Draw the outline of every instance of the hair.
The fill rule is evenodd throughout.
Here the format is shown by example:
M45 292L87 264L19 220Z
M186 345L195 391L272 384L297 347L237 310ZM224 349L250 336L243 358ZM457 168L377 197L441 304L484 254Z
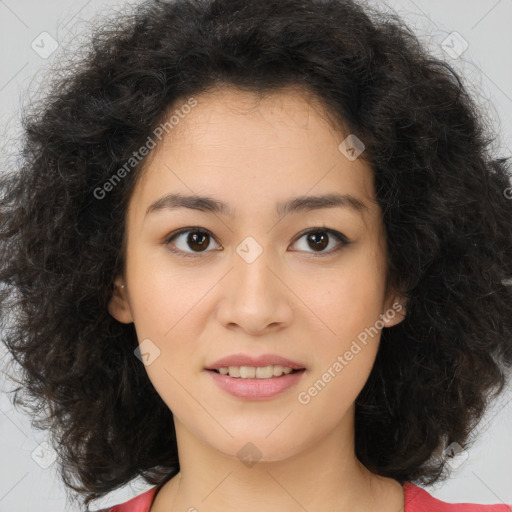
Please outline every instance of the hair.
M407 314L401 323L382 330L381 341L371 373L355 404L355 446L357 458L372 472L404 482L431 484L445 477L446 458L438 455L451 442L465 447L489 403L507 384L512 358L512 202L505 192L510 185L509 159L491 156L492 135L483 115L452 66L432 56L399 17L350 0L157 0L140 3L131 14L96 28L89 51L76 62L71 74L54 78L45 101L33 104L23 115L23 142L16 168L5 171L0 180L0 309L4 343L21 369L13 403L33 412L32 426L50 430L65 485L84 496L85 505L139 476L151 484L162 484L180 471L172 413L153 387L140 360L133 355L138 343L134 325L117 322L107 311L115 276L123 273L126 206L147 156L100 198L97 192L138 150L169 113L171 106L212 89L227 86L256 93L274 93L296 85L320 99L328 112L366 145L361 157L373 167L376 198L382 210L388 249L388 280L407 300Z

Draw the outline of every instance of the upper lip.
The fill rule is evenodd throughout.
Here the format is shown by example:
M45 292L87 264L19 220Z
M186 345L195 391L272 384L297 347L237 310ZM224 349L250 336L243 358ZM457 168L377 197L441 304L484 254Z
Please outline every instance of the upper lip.
M264 354L256 357L240 353L224 357L211 364L206 367L207 370L218 370L219 368L233 366L239 367L244 366L259 367L279 365L293 369L305 369L305 365L274 354Z

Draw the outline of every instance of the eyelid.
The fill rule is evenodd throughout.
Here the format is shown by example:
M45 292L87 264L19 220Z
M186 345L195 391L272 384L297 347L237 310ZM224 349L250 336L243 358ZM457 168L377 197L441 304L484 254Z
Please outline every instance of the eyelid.
M344 246L350 245L353 242L347 238L344 234L336 230L327 227L317 226L319 227L308 228L297 235L292 243L295 243L307 234L317 232L324 232L330 235L336 239ZM315 254L320 256L324 254L330 254L337 249L325 252L316 252L312 251L311 254Z
M216 240L213 234L209 230L200 227L191 226L189 227L182 228L172 233L166 237L163 243L166 246L172 242L172 240L185 233L194 232L198 232L204 234L206 234L216 242L220 247L220 245ZM193 252L183 251L179 249L173 249L169 248L169 251L184 257L195 258L201 257L205 254L212 252L211 250L202 252Z
M333 249L323 252L305 251L307 253L315 257L325 257L339 251L344 247L349 245L353 242L342 233L330 228L320 226L308 228L297 235L291 244L293 244L309 233L320 232L324 232L336 239L340 245ZM163 244L167 246L177 237L185 233L196 232L208 235L212 239L220 246L215 237L209 230L199 227L190 226L175 231L165 238ZM168 250L183 257L196 258L201 257L206 254L214 251L210 250L200 252L195 252L183 251L179 249L173 249L169 248ZM305 252L303 251L296 251L299 252Z

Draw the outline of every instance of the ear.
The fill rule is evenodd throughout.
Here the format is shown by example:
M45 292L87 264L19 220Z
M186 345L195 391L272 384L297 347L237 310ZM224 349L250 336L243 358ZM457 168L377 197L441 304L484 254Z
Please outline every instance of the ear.
M407 299L398 293L393 291L388 294L387 300L385 302L385 308L382 315L382 320L384 323L384 327L391 327L398 324L405 318L406 314Z
M108 310L111 316L122 323L129 323L133 322L133 318L127 295L127 291L124 284L122 276L117 276L114 281L114 289L108 304Z

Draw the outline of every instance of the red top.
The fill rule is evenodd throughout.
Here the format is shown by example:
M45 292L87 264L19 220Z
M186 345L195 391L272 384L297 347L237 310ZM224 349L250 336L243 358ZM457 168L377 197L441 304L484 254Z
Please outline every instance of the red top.
M502 504L487 505L464 503L451 504L437 499L430 495L426 490L411 483L407 482L404 484L405 502L405 512L512 512L512 505ZM126 502L98 512L149 512L159 486L155 486L144 493Z

